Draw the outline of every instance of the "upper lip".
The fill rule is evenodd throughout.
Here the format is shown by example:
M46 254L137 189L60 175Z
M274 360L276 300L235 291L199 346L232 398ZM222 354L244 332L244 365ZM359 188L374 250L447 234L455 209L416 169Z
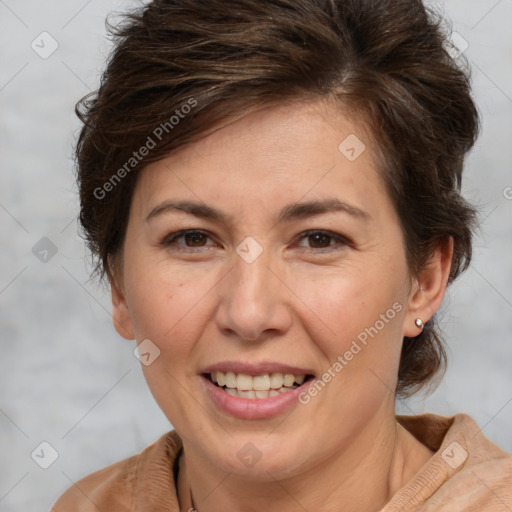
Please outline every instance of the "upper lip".
M204 374L217 372L221 372L225 373L230 372L247 374L253 376L276 373L299 375L313 375L314 373L310 368L306 368L293 366L276 362L265 362L253 363L238 361L224 361L207 366L200 372Z

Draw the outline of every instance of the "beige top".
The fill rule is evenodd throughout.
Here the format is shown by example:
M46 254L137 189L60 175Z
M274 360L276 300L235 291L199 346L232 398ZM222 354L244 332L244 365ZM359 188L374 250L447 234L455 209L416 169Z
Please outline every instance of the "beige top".
M459 414L449 418L428 414L419 416L397 416L397 421L420 441L436 453L417 473L410 482L397 492L380 512L512 512L512 456L485 438L478 426L468 415ZM141 453L107 467L86 477L75 484L57 501L51 512L180 512L175 483L182 446L181 440L175 431L170 431Z

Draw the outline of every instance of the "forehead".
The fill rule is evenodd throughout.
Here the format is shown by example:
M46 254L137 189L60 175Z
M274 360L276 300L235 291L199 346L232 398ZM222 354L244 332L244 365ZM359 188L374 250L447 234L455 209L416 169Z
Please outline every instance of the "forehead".
M385 191L373 157L375 146L364 123L352 117L347 117L331 103L319 102L295 103L258 110L220 126L203 139L187 146L176 154L149 165L141 172L135 192L134 203L145 210L151 205L169 198L169 194L183 198L220 203L235 202L242 208L250 203L265 205L295 201L306 195L306 199L317 199L328 193L348 195L356 202L361 202L370 192Z

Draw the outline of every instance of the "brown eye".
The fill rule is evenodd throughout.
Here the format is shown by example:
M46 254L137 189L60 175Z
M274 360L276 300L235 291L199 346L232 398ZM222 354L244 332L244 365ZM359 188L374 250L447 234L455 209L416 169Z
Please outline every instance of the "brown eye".
M342 249L350 245L350 242L344 237L335 233L327 231L309 231L299 234L297 246L301 248L312 250L317 250L316 252L322 252L322 250L333 250Z
M314 233L307 236L310 248L323 248L328 247L332 244L333 238L331 235L324 233Z
M204 233L198 232L193 232L182 235L186 246L191 247L200 247L206 245L208 237Z
M167 236L161 243L163 247L185 250L191 248L213 247L215 244L208 233L196 230L183 230Z

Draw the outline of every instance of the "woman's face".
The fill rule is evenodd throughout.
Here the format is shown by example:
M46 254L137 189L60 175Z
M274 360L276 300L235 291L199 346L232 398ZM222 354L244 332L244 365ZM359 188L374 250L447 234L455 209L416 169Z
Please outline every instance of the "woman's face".
M403 335L417 336L411 302L418 284L409 275L399 220L372 158L373 145L359 124L347 120L325 103L268 108L245 116L170 157L147 166L140 175L133 197L124 247L121 284L113 290L114 316L120 334L141 343L144 375L157 402L184 441L185 452L223 470L262 479L296 474L339 453L366 434L371 439L394 414L394 392Z

